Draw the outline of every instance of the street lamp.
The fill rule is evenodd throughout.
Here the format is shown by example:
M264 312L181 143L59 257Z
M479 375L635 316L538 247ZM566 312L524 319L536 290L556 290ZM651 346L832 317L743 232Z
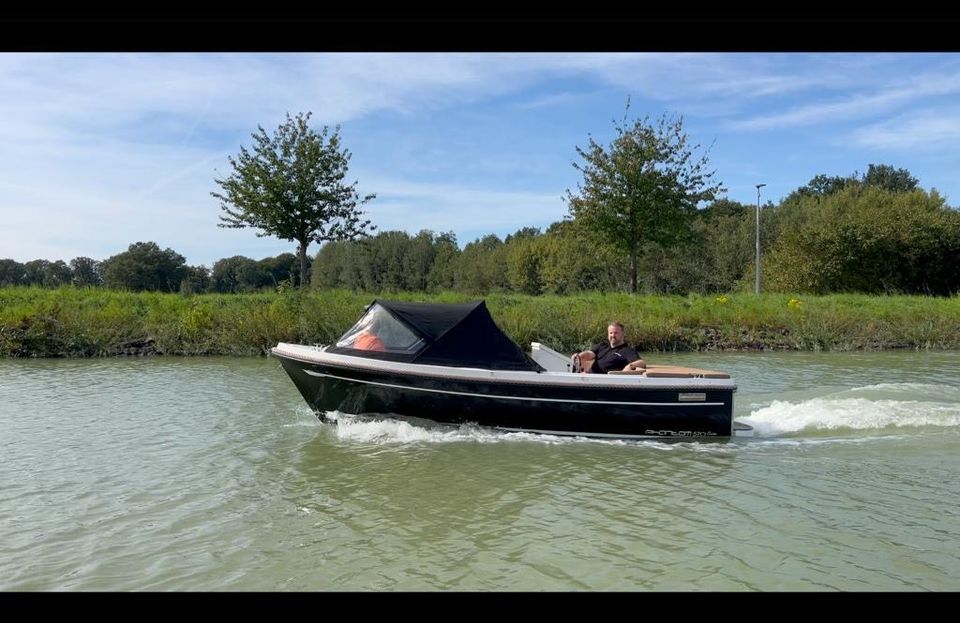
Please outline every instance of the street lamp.
M755 283L755 294L759 295L760 289L760 212L761 208L760 199L760 189L767 185L764 183L756 184L757 194L756 229L756 260Z

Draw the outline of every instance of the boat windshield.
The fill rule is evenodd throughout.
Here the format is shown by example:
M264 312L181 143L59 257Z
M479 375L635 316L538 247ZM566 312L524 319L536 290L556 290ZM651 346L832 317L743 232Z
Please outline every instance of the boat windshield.
M367 350L397 353L414 353L422 348L424 340L395 318L378 303L371 305L366 314L337 341L336 346L361 350Z

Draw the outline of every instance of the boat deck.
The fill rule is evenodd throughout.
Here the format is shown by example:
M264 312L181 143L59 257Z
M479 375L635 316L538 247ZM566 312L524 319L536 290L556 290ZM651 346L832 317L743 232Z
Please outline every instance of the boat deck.
M607 373L611 375L632 375L645 376L649 378L709 378L726 379L731 378L729 374L722 372L697 368L668 365L661 365L649 364L645 370L613 371Z

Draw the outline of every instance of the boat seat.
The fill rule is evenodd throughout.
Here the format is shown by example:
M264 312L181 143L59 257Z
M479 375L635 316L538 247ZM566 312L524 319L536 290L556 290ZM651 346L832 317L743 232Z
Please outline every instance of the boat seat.
M695 368L678 366L662 365L648 365L646 370L616 370L608 372L608 374L617 375L643 375L649 378L709 378L726 379L731 378L729 374L717 371Z

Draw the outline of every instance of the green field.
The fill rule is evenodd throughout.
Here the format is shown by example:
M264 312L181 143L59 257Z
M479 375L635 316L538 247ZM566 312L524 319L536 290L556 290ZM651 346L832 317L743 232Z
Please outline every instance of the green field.
M588 294L564 297L493 294L484 297L495 321L513 339L527 349L531 341L539 341L562 352L572 352L604 339L607 320L618 319L627 326L627 340L643 352L703 350L799 350L960 349L960 295L947 298L908 296L733 294L718 296L636 296L625 294ZM192 295L120 292L97 288L0 287L0 357L91 357L152 354L260 356L278 342L329 343L345 331L376 296L342 290L224 295L216 294ZM380 298L459 303L480 298L459 294L394 293Z

